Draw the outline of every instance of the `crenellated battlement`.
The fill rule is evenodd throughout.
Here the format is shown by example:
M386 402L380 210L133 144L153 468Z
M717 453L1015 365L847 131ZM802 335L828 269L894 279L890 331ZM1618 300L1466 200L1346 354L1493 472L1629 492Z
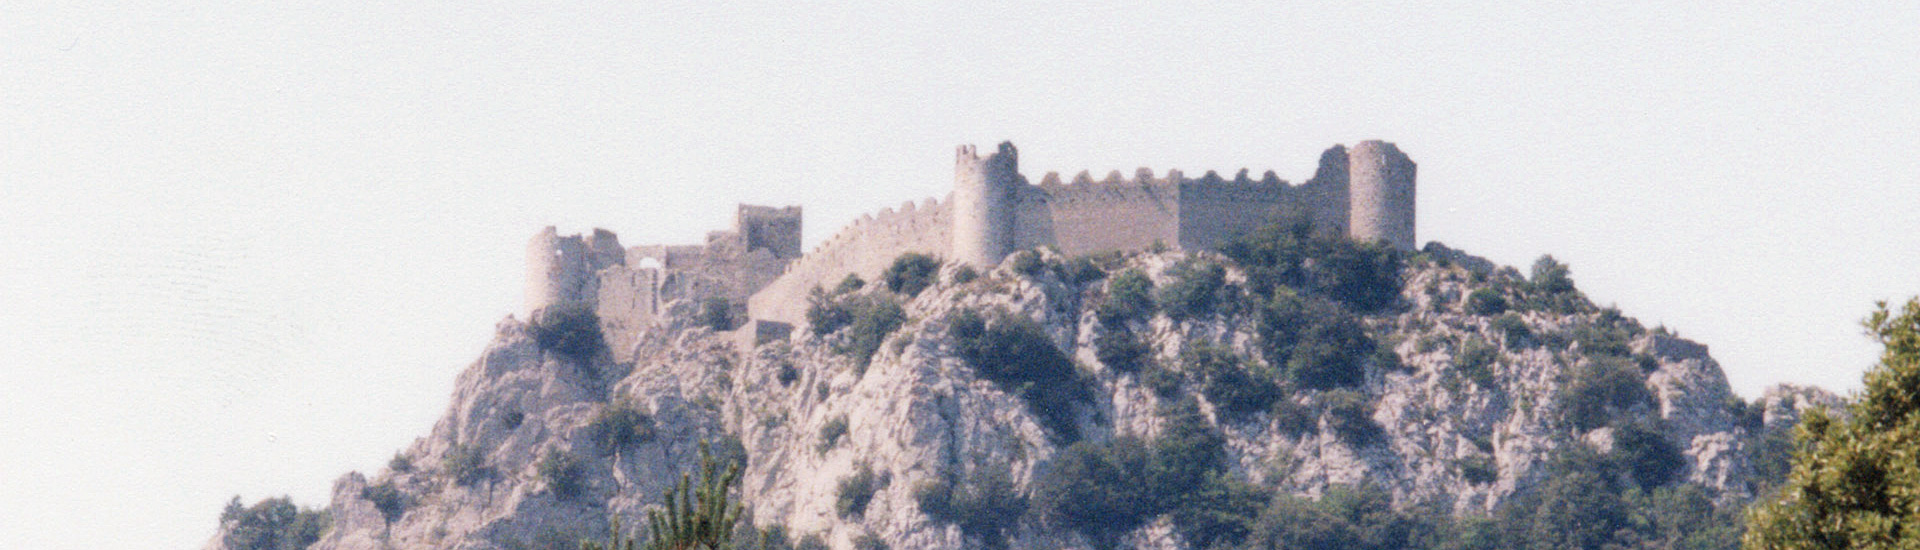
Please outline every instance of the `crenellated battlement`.
M1269 170L1256 179L1243 167L1229 179L1211 170L1194 179L1176 168L1160 174L1140 167L1130 177L1115 169L1098 181L1086 170L1067 180L1050 171L1035 185L1019 173L1017 149L1006 141L984 156L971 144L956 147L954 190L947 199L905 203L861 216L803 254L800 243L801 207L739 206L732 231L714 231L704 245L650 245L621 249L612 233L597 229L591 237L561 237L548 227L529 244L528 310L568 300L596 300L622 322L617 330L641 330L669 299L720 297L746 303L751 319L798 325L804 321L808 292L853 274L872 280L902 253L917 252L988 268L1015 250L1048 245L1068 254L1143 249L1158 243L1183 249L1206 249L1280 219L1306 220L1316 231L1382 241L1404 250L1414 247L1414 163L1390 143L1364 140L1350 149L1336 144L1323 153L1313 178L1293 185Z

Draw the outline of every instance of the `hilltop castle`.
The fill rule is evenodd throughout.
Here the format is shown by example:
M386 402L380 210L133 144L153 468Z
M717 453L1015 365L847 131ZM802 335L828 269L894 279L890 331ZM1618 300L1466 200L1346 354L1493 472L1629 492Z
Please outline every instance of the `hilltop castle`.
M1304 219L1317 231L1384 243L1406 251L1415 247L1415 164L1391 143L1366 140L1349 148L1337 145L1322 153L1316 175L1301 185L1290 185L1270 171L1256 181L1243 169L1231 180L1210 171L1199 178L1188 178L1176 169L1159 178L1143 167L1129 180L1116 171L1096 183L1086 171L1065 184L1055 172L1033 185L1019 171L1017 150L1008 142L984 157L969 145L957 150L954 190L946 202L929 199L862 217L808 253L801 254L801 209L740 205L731 231L710 232L705 245L621 247L614 233L597 229L589 236L559 236L552 226L537 234L528 247L527 312L560 302L583 301L595 304L616 357L627 352L633 338L673 300L721 298L736 306L736 318L749 321L754 340L783 337L787 328L802 322L810 289L855 274L870 280L902 253L919 252L981 267L992 267L1014 251L1050 245L1068 256L1110 250L1139 250L1157 243L1184 250L1208 249L1274 220Z

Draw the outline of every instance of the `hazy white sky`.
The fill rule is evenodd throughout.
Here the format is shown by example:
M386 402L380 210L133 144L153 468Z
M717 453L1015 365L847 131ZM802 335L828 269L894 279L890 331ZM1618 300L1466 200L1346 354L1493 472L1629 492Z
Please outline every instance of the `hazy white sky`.
M1419 163L1419 235L1523 268L1544 252L1564 260L1593 299L1708 344L1744 396L1783 380L1851 390L1876 352L1856 326L1875 301L1920 293L1920 4L1905 2L1794 3L1779 9L1675 1L1606 8L1364 6L1356 2L1192 8L1137 4L1031 6L950 1L919 7L790 3L717 9L708 2L609 2L581 5L168 2L163 8L68 2L0 3L0 548L196 548L211 534L225 500L289 494L305 504L324 505L333 479L349 470L371 471L429 428L446 404L454 375L480 353L496 322L519 307L524 243L541 226L614 229L626 243L691 243L727 223L735 202L805 206L809 244L868 210L947 193L954 145L1015 141L1027 172L1272 169L1294 182L1308 178L1323 148L1373 137L1396 142Z

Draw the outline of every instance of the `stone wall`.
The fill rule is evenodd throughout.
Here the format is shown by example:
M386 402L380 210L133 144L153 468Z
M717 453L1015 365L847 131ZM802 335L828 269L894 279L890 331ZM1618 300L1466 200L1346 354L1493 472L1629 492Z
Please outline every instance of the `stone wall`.
M1092 182L1084 172L1067 185L1051 185L1058 177L1044 178L1038 195L1046 204L1045 215L1050 218L1052 242L1027 244L1028 248L1040 244L1050 244L1069 256L1112 250L1139 250L1157 241L1170 246L1176 245L1179 240L1181 207L1177 172L1171 173L1169 179L1155 179L1150 170L1140 169L1132 180L1123 179L1117 170L1099 182Z
M921 204L905 203L897 210L888 208L875 215L867 215L846 227L805 255L787 265L784 272L751 297L748 310L753 318L784 322L798 326L804 322L808 296L813 287L834 284L851 273L871 282L902 253L915 252L947 257L951 239L950 204L928 199Z

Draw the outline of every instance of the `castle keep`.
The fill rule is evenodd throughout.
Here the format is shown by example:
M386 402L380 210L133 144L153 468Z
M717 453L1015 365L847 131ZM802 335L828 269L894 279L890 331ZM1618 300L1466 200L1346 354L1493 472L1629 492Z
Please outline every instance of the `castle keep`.
M740 205L731 231L710 232L706 245L621 247L613 233L597 229L589 236L561 237L549 226L530 242L526 311L561 302L583 301L595 304L616 357L673 301L721 298L745 308L736 311L758 338L779 338L787 327L803 322L807 295L816 285L829 285L852 273L871 280L902 253L919 252L981 267L992 267L1014 251L1049 245L1068 255L1146 248L1156 243L1187 250L1209 249L1272 221L1299 218L1320 232L1385 243L1406 251L1415 247L1415 164L1391 143L1367 140L1349 148L1337 145L1322 153L1315 176L1300 185L1288 184L1269 171L1256 181L1244 169L1228 180L1211 171L1192 179L1174 169L1159 177L1144 167L1127 179L1116 170L1097 182L1085 171L1064 184L1057 173L1048 173L1035 185L1019 173L1018 152L1010 142L983 156L971 145L957 149L953 192L946 202L929 199L862 217L804 255L800 249L801 209Z

